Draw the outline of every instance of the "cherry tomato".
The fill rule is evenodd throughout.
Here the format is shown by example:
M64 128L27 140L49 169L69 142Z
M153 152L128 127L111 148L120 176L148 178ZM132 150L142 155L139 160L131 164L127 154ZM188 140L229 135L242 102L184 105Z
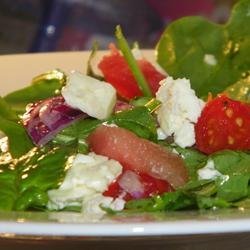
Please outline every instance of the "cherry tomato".
M207 103L200 116L195 126L196 144L197 148L201 151L207 154L210 154L217 151L226 149L239 150L250 150L250 105L237 101L233 100L229 98L225 95L220 95L215 98Z
M150 197L154 195L161 194L165 192L170 192L174 190L167 181L157 179L148 175L144 173L143 173L138 174L138 175L142 184L144 188L144 191L140 198L146 198ZM114 198L121 197L125 200L127 201L135 198L130 194L124 190L122 188L119 184L119 180L122 176L122 175L118 177L118 179L111 183L108 188L103 194L105 196L109 196Z

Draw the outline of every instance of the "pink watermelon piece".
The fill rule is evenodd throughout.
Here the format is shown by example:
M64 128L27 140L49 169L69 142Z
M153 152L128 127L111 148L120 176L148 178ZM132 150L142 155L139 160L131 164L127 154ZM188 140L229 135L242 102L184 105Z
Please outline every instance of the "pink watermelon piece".
M165 180L171 184L175 188L182 186L188 181L188 173L183 160L180 156L152 142L142 138L140 138L132 132L120 127L110 127L101 125L89 136L88 141L92 151L98 154L103 155L120 162L125 169L129 169L139 173L144 173L158 179Z

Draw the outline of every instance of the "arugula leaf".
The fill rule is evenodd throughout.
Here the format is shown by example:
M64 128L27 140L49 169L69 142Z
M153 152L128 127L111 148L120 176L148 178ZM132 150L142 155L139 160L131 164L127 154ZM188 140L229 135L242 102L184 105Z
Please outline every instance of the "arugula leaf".
M151 198L146 199L134 200L128 201L126 204L126 209L132 210L135 211L145 211L149 212L164 211L172 211L184 209L191 208L195 206L195 201L194 197L191 196L184 193L180 191L176 191L176 192L165 193L162 195L155 196Z
M206 197L200 196L198 197L197 198L197 204L200 209L220 208L227 208L232 207L233 204L221 198L215 197Z
M226 25L219 25L212 23L201 17L186 17L178 20L169 25L163 34L157 46L157 61L169 74L175 78L180 78L185 77L190 79L192 87L199 96L205 96L209 91L215 94L222 91L228 86L236 82L242 78L242 74L245 74L250 69L250 60L247 56L250 52L250 32L248 27L250 22L250 17L248 13L250 6L250 0L243 0L234 6L230 20ZM212 57L215 64L206 59L206 56Z

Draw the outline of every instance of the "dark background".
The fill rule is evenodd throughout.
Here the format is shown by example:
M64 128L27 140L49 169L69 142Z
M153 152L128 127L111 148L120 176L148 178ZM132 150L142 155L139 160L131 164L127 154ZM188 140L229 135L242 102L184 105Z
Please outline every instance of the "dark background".
M227 20L231 7L235 0L145 0L17 0L13 1L5 0L0 0L0 54L5 54L52 51L85 50L89 49L95 40L99 41L100 48L106 49L108 44L113 40L114 29L117 24L121 25L125 34L130 41L138 41L141 47L146 48L154 47L161 33L168 24L174 20L183 16L190 15L201 15L219 23L223 23Z

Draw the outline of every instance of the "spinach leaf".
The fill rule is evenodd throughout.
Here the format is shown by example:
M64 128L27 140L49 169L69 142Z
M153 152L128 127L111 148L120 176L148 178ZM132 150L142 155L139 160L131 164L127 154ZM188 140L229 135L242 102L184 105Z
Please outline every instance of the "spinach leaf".
M34 148L19 159L12 159L8 153L1 154L0 159L0 203L0 210L24 210L30 208L38 209L45 208L48 200L47 191L50 189L57 188L63 179L68 166L67 161L68 157L73 153L71 149L65 148L44 148L42 149Z
M0 98L0 131L2 131L8 138L8 144L9 152L11 153L12 157L17 158L28 152L33 146L33 145L24 128L21 124L18 123L18 117L7 102L1 97Z
M60 89L61 85L59 81L57 80L45 80L47 81L42 81L34 85L31 85L22 89L16 91L9 94L4 97L4 100L11 105L14 110L18 113L24 113L26 105L33 102L37 102L37 101L51 97L55 95L56 90Z
M245 73L250 69L250 60L247 56L250 52L250 31L248 27L250 23L250 17L248 13L250 6L250 0L243 0L234 6L231 17L228 23L224 25L219 25L212 23L201 17L186 17L178 20L169 25L163 34L157 46L157 61L169 74L175 78L185 77L190 79L192 87L199 96L205 96L209 91L215 94L222 91L230 85L240 80ZM212 61L207 59L207 57L212 58Z
M183 159L188 170L190 179L192 180L196 180L197 178L197 170L206 164L207 158L207 156L197 150L193 148L182 148L176 145L170 144L164 141L159 141L158 144L159 144L169 149L169 150L177 152Z
M235 84L231 85L225 89L225 91L231 99L238 100L238 101L250 103L250 77L248 76L244 77L246 78L241 79L237 82Z
M224 175L246 175L250 174L250 163L249 165L250 159L250 155L249 153L240 151L224 150L216 153L210 156L210 158L214 161L215 167L218 171Z
M250 177L250 173L247 175L233 175L228 177L230 178L226 181L225 181L220 185L218 187L217 197L220 198L221 198L227 201L232 201L239 200L239 199L247 197L248 193L248 185Z
M54 144L67 146L71 145L78 148L78 152L84 153L88 153L88 146L86 140L89 135L96 127L104 122L108 124L113 123L119 126L130 130L139 136L148 139L152 140L156 140L157 135L156 130L155 120L146 107L135 107L134 109L130 110L123 111L113 115L107 121L103 121L91 118L86 119L77 121L72 124L57 134L53 141Z
M211 182L210 186L201 186L199 192L196 192L197 195L208 196L213 196L213 198L221 199L226 202L231 202L246 198L249 194L250 164L249 166L250 158L250 154L246 152L227 150L223 150L225 151L218 152L208 157L213 160L215 168L223 175L215 180L209 180L213 182ZM211 193L206 193L206 189L209 191L207 188L210 188Z
M7 160L12 158L7 154L2 154L0 157L0 206L0 210L8 210L8 211L13 209L17 195L17 191L16 184L17 174L15 170L13 168L14 164L13 164L12 160Z
M140 137L151 140L156 141L157 139L156 124L155 120L146 107L140 106L142 107L136 107L130 110L126 110L118 113L112 116L108 121L110 123L114 123L120 127L126 128L127 129L133 132L139 136Z
M217 191L217 187L214 181L212 180L190 180L185 186L180 189L181 190L187 193L189 193L196 196L201 196L208 197L214 195Z
M16 114L12 109L8 103L1 97L0 98L0 116L8 120L17 121L18 119L17 115Z
M26 132L26 131L23 126L13 121L8 120L0 116L0 129L8 138L8 143L9 151L11 154L13 158L17 158L28 152L34 145L32 143Z
M87 153L88 151L88 146L86 140L88 136L98 125L102 123L102 121L96 119L88 118L90 119L79 120L75 122L61 131L56 136L53 140L53 143L56 144L67 146L71 145L77 148L79 153Z
M62 85L62 80L58 79L42 79L38 78L40 79L31 85L19 90L13 92L5 96L4 99L18 114L21 114L25 112L25 108L27 104L48 98L56 95L57 91L61 89Z

